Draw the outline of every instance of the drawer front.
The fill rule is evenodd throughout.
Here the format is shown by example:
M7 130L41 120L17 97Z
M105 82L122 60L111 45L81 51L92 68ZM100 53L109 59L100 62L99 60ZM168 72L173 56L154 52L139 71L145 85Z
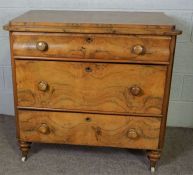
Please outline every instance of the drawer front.
M130 61L128 60L137 61L163 61L167 62L169 60L170 52L170 44L171 38L162 36L142 36L130 35L126 36L122 35L102 35L92 34L94 35L73 34L38 34L30 33L26 34L14 33L13 36L13 55L19 57L19 56L40 57L51 57L62 58L81 59L90 59L107 60Z
M157 114L161 114L162 108L166 75L166 66L158 66L126 64L81 63L75 62L36 61L16 60L16 78L18 101L18 105L21 107L55 108L59 109L101 112L112 113L124 113Z
M26 141L38 142L53 143L58 143L75 144L84 145L107 146L131 148L156 149L158 146L159 135L160 129L160 118L143 117L117 116L107 115L85 114L73 113L51 112L29 111L23 110L25 111L19 110L19 117L20 139Z

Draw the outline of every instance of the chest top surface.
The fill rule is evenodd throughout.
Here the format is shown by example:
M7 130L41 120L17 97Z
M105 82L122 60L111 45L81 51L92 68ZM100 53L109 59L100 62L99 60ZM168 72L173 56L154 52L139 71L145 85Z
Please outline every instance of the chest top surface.
M10 21L8 25L4 26L4 29L11 31L24 31L47 32L67 32L98 33L102 33L135 34L146 34L169 35L176 35L182 32L175 29L175 25L170 18L163 13L157 12L128 12L94 11L65 11L43 10L32 10Z

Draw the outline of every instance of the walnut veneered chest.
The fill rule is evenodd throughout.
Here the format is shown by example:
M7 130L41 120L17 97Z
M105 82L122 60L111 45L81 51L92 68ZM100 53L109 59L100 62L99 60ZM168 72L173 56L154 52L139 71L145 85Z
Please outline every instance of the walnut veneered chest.
M180 33L163 13L119 12L95 12L61 11L30 11L19 17L12 20L4 28L10 31L10 39L14 86L15 106L17 121L17 135L22 153L22 160L26 159L31 142L56 143L84 145L107 146L148 150L148 156L150 160L151 170L154 171L155 165L160 156L164 141L171 77L176 37Z

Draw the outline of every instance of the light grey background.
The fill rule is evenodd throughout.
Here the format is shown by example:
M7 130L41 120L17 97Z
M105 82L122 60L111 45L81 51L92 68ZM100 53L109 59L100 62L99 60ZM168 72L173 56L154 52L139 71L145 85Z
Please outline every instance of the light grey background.
M173 74L172 87L169 109L168 122L168 126L174 126L193 127L193 42L193 33L192 35L193 27L193 0L137 0L133 1L125 0L16 0L0 0L0 26L4 25L9 20L31 9L47 9L70 10L95 10L124 11L160 11L164 12L169 16L173 18L174 23L176 23L179 29L183 30L183 34L178 38L175 59ZM0 113L12 115L14 114L13 105L13 99L10 61L9 46L8 32L3 31L1 26L0 31Z

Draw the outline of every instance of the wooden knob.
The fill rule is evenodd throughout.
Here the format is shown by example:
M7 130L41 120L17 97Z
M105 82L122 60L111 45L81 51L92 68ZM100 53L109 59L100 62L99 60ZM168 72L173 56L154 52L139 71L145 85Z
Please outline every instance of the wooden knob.
M49 134L50 132L50 130L48 126L46 125L48 124L41 124L41 125L38 130L40 133L45 134Z
M44 91L44 92L48 90L48 83L44 81L40 81L38 84L38 88L40 91Z
M128 138L133 139L139 138L138 137L138 135L135 129L134 128L130 128L132 129L129 129L127 134Z
M38 43L37 41L36 48L40 51L46 51L48 48L48 44L47 43L43 41L39 41Z
M137 86L134 86L130 88L130 91L133 96L139 96L141 94L142 90L141 88Z
M145 49L144 46L140 45L135 45L132 49L132 53L136 54L137 55L143 55L145 53Z

